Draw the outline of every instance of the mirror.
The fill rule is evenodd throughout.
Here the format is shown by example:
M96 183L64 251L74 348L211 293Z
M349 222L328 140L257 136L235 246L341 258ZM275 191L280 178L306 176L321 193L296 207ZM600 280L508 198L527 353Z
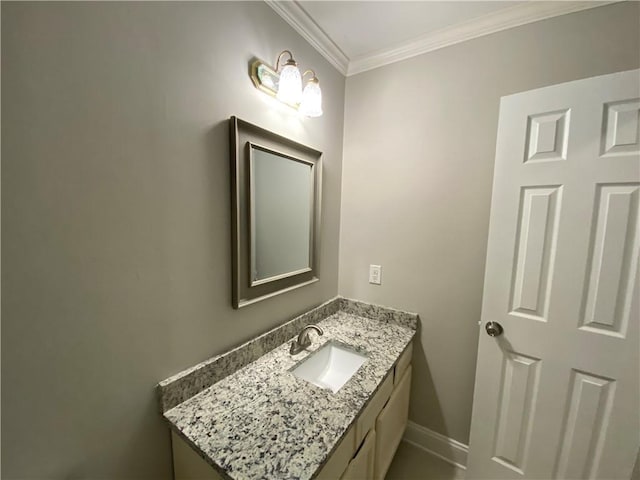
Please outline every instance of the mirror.
M285 155L254 144L250 144L250 180L251 260L252 286L311 270L311 246L313 197L313 163Z
M230 121L231 139L232 206L233 224L232 236L233 254L233 307L238 308L317 281L317 237L319 229L319 217L321 166L321 152L300 144L232 116Z

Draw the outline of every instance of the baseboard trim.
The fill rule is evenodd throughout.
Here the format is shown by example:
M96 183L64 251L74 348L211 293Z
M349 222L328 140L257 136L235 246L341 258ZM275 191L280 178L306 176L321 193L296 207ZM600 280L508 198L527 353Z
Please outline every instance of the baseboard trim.
M409 421L403 437L403 440L461 469L466 470L468 450L468 446L460 442L429 429L413 422Z

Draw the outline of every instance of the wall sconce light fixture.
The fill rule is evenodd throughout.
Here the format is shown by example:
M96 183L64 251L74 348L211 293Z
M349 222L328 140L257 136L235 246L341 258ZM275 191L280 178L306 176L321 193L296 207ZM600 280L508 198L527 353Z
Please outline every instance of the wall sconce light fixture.
M274 69L260 60L255 60L251 66L251 77L256 88L276 98L280 101L299 111L303 115L310 117L317 117L322 115L322 95L317 76L313 70L306 70L302 76L290 50L285 50L278 55ZM290 57L282 66L281 58L286 54ZM311 75L302 89L303 79L307 74Z

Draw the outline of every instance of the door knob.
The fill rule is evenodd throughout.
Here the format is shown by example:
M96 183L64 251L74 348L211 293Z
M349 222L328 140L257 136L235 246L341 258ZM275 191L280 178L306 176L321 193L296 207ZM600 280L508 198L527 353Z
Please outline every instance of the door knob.
M486 323L485 327L486 331L489 336L494 337L500 336L503 332L503 327L497 322L493 322L491 321Z

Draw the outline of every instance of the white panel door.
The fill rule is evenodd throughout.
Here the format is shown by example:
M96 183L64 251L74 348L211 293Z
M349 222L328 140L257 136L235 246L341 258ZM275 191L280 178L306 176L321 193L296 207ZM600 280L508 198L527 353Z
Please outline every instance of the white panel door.
M501 101L486 270L467 479L556 479L573 478L629 479L640 443L639 267L640 235L639 208L640 184L640 71L636 70L567 83L505 97ZM486 322L498 322L503 328L503 334L492 338L485 331Z

